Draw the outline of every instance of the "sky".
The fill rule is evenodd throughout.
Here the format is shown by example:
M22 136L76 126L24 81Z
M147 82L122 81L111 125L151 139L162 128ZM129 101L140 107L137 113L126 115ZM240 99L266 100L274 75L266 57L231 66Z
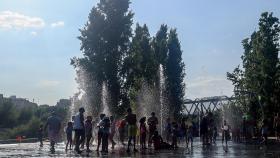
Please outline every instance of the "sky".
M23 98L34 99L36 103L53 105L61 98L68 98L77 92L77 85L75 81L75 71L70 64L70 59L75 56L81 56L80 47L80 42L77 38L79 35L79 29L83 27L87 20L88 15L92 7L97 4L98 0L0 0L0 92L5 96L16 95ZM249 37L252 32L257 29L258 20L262 12L273 12L276 17L280 18L280 0L237 0L231 1L221 0L132 0L130 8L135 14L133 28L137 22L142 25L147 23L151 35L155 35L161 24L166 24L171 28L177 28L183 54L183 60L186 66L186 98L197 98L221 95L231 96L233 88L232 84L226 78L226 72L231 72L241 61L240 57L243 52L241 41L245 38Z

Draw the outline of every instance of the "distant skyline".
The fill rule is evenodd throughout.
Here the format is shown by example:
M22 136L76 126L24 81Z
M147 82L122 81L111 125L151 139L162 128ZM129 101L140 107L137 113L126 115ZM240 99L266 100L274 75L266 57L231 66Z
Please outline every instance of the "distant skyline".
M31 100L35 99L35 103L54 105L60 98L68 98L77 92L77 85L75 81L75 72L73 68L70 64L70 58L77 56L81 56L80 47L80 42L76 37L80 34L78 29L83 27L87 20L88 15L92 7L97 4L98 0L0 0L0 94L7 96L14 95ZM257 29L258 25L258 20L262 12L273 12L276 17L280 18L280 0L236 0L232 1L220 0L213 0L209 1L201 0L175 0L171 1L153 0L131 0L131 4L130 9L135 13L133 29L137 21L141 25L146 23L153 37L163 22L172 28L177 28L183 52L183 57L186 67L186 97L191 98L212 96L219 95L232 95L232 85L226 78L226 72L231 71L241 62L240 56L243 52L241 41L245 38L249 37L253 31Z

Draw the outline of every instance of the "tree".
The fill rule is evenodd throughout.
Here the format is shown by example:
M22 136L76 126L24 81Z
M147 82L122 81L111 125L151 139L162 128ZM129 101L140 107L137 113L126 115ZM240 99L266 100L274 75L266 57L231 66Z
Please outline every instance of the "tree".
M87 85L93 85L97 84L100 88L104 81L108 86L111 101L110 102L110 109L114 112L119 113L121 105L119 105L120 98L121 92L121 79L120 72L122 64L122 60L128 50L130 42L129 39L132 36L131 29L133 13L128 10L130 4L129 0L100 0L100 1L95 8L94 6L89 15L89 19L84 28L80 30L81 34L78 38L80 39L81 43L81 49L84 57L80 58L73 58L71 63L75 68L79 68L83 70L88 77L88 81ZM92 92L85 88L83 89L89 96ZM96 100L100 100L100 96L92 97ZM100 105L92 105L90 106L95 106L100 107ZM100 102L96 103L100 104Z
M164 71L166 69L168 49L167 45L168 35L168 29L167 25L162 24L160 27L159 31L157 32L155 37L153 39L152 45L155 53L155 57L157 64L157 65L162 64Z
M185 74L184 69L185 71L185 66L182 60L182 52L176 29L171 29L168 35L168 42L167 44L168 48L168 52L166 70L166 77L169 103L170 103L171 111L172 112L175 119L177 119L180 117L183 104L184 94L184 87L185 89L184 78Z
M148 28L145 23L142 27L137 23L136 25L135 34L132 39L130 50L127 55L128 56L124 59L124 63L123 70L126 75L126 77L125 88L130 99L131 103L135 102L137 93L140 89L143 83L143 82L147 81L147 83L151 86L153 86L155 82L157 76L155 75L157 71L157 69L154 52L151 46L151 39Z
M240 95L247 100L248 104L247 105L248 113L252 116L257 120L267 119L271 119L273 114L272 112L277 110L277 103L275 99L274 100L277 87L277 65L279 62L278 54L279 50L279 34L280 30L278 18L274 17L272 13L265 12L261 14L261 18L259 20L259 28L257 31L253 32L250 38L247 38L242 41L244 50L244 53L241 58L242 60L242 65L244 70L238 70L242 73L236 73L236 70L232 73L228 73L228 78L234 83L235 89L239 89L241 91ZM239 78L236 81L235 78Z

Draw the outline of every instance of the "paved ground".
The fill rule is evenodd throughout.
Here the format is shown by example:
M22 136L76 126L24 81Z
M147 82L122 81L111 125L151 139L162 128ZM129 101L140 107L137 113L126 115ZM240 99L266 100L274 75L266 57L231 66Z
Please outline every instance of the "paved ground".
M76 154L72 151L65 152L64 147L66 146L62 143L60 143L56 146L56 150L55 154L50 153L48 144L43 147L39 147L39 143L33 143L11 144L0 144L0 157L76 157L80 156L87 157L87 156L94 157L143 157L151 158L156 157L188 157L193 158L210 157L245 158L258 158L267 157L271 158L280 157L280 145L272 145L268 147L265 147L253 145L235 144L230 142L227 148L222 145L220 141L216 144L218 145L206 146L203 147L201 143L196 140L194 144L193 148L187 149L182 146L177 150L168 150L156 151L149 149L144 151L140 151L136 153L127 154L124 148L119 146L113 151L109 151L108 155L99 154L94 151L88 154L84 151L81 156Z

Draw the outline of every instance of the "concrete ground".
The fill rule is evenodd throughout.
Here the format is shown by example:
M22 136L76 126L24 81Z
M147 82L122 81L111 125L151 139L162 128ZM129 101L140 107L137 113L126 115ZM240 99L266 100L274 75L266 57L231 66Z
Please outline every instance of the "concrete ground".
M56 145L56 151L54 154L49 151L49 146L46 141L43 147L39 147L39 143L33 143L11 144L0 144L0 157L80 157L142 157L148 157L146 158L155 157L166 157L170 158L177 157L184 157L197 158L212 157L243 158L261 158L266 157L270 158L280 157L280 145L270 145L266 147L264 146L253 145L237 144L230 142L226 148L219 140L216 145L207 146L203 146L200 141L196 139L192 148L185 148L183 144L176 150L164 150L156 151L149 149L135 153L127 154L125 148L121 146L117 146L115 150L110 150L108 154L102 154L95 151L95 147L92 147L93 152L87 153L85 151L80 155L76 154L75 152L71 150L66 152L64 143L60 143Z

